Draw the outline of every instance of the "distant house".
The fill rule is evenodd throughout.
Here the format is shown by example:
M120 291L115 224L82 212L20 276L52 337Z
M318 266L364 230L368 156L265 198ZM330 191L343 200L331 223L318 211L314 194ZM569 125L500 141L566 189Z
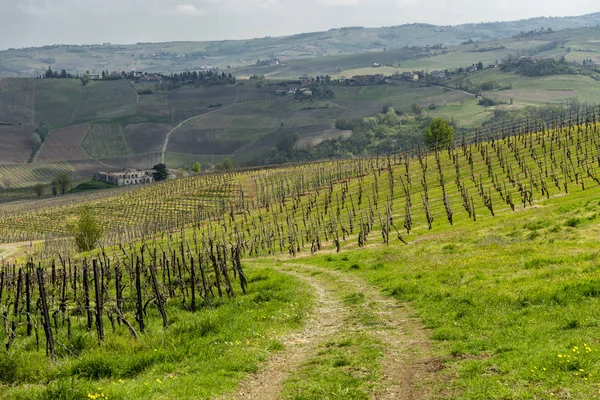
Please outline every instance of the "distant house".
M108 172L97 172L95 175L95 180L119 186L123 186L145 184L154 182L153 174L155 170L145 170L141 171L133 169L128 169L122 172L106 173Z
M90 74L88 75L91 80L98 80L102 79L102 75L100 74Z
M142 75L138 76L134 82L135 83L144 83L146 84L150 83L154 84L163 82L163 78L159 75L153 74L149 74L151 75Z
M257 60L256 65L259 66L263 66L278 65L282 64L280 60L276 58L272 58L272 59Z
M412 72L405 72L401 75L404 80L416 81L420 78L419 77L418 73Z
M308 86L311 82L311 78L307 76L303 76L299 78L300 82L302 86Z
M446 75L444 71L439 71L435 70L430 73L430 75L431 77L439 79L442 79L446 77Z
M364 85L369 84L378 83L384 80L384 78L383 74L376 74L374 75L356 75L352 77L352 82L353 80L354 84L360 85Z
M474 64L469 67L468 67L467 71L470 72L476 72L478 69L476 65Z

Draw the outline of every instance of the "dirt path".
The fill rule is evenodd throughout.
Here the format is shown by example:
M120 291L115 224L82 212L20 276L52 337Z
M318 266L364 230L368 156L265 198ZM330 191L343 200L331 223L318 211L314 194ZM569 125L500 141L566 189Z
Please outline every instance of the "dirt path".
M236 93L233 103L199 115L194 116L185 120L181 122L167 133L163 146L161 150L161 163L165 164L166 158L166 153L171 134L181 127L184 124L194 119L203 117L223 110L231 107L237 104L237 99L239 91L239 87L238 86Z
M356 276L310 265L300 264L286 264L287 273L310 284L316 293L317 301L314 314L303 331L285 338L286 349L272 358L264 369L245 380L237 393L220 399L280 399L282 387L287 377L315 352L318 345L324 338L339 332L349 329L347 318L351 312L350 308L344 305L336 288L350 289L363 294L367 300L364 306L369 308L376 316L377 323L360 326L353 326L352 329L367 332L382 342L384 350L384 355L381 361L382 369L382 379L376 390L369 396L373 399L384 400L413 400L429 398L430 383L441 378L435 374L442 368L440 360L431 357L430 344L424 330L413 316L413 312L409 306L401 304L390 298L381 295L378 289L372 287Z
M16 257L23 254L32 246L39 242L39 241L30 242L29 240L24 242L4 243L0 244L0 261L5 261L3 262L12 261Z
M249 399L272 400L279 399L285 379L293 372L306 360L315 344L321 341L321 339L342 329L344 320L348 313L341 304L340 300L335 298L333 291L318 279L288 270L288 273L310 284L316 294L316 301L315 312L302 331L285 337L282 341L285 346L285 350L273 356L269 361L264 369L257 373L251 375L244 381L236 394L219 398L221 399Z

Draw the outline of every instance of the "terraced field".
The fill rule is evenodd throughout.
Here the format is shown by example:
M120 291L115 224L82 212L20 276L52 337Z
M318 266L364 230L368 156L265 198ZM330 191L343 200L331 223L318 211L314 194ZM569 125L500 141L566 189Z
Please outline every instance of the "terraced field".
M26 163L28 160L31 153L31 137L36 127L32 125L0 125L0 154L0 164L17 163Z
M103 158L131 154L133 152L126 138L125 134L121 125L113 124L94 124L88 132L83 142L83 148L94 158Z
M33 79L14 79L0 78L0 124L30 125L34 123L34 110L35 88L35 83Z
M36 157L36 162L52 162L72 159L77 160L90 158L89 154L83 149L82 144L87 132L90 128L90 124L82 124L54 130L50 131L42 147Z

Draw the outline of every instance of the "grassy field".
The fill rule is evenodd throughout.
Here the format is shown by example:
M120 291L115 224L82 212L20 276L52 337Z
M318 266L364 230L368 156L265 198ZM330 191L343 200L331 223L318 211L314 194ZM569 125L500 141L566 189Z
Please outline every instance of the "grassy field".
M600 82L583 75L561 75L538 77L528 77L500 71L496 69L489 69L469 75L468 79L475 85L487 82L495 82L501 86L512 88L507 90L501 90L483 93L486 96L508 101L512 98L516 103L535 105L553 103L564 103L574 100L584 103L594 104L597 100L597 92L600 87Z
M99 118L111 118L136 114L136 94L125 80L98 82L93 81L84 87L78 79L36 79L35 116L36 123L43 122L53 127L60 127L89 121Z
M450 385L446 382L438 384L437 392L447 394L442 398L481 399L498 399L557 398L590 399L600 395L597 373L600 363L600 347L595 333L600 323L594 311L599 305L598 255L594 237L598 234L597 214L600 208L596 199L600 189L596 187L572 197L542 201L537 208L515 213L508 213L474 226L456 225L452 228L445 228L410 244L351 251L344 255L322 256L303 261L311 264L359 275L401 302L408 302L417 309L418 315L428 329L448 374L457 378Z

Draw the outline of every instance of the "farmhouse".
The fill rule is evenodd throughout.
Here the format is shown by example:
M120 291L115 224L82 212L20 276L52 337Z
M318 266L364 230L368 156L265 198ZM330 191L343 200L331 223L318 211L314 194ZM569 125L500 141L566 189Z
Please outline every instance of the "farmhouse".
M134 83L160 83L164 80L163 79L160 75L152 74L148 74L150 75L142 75L138 77Z
M135 185L151 183L154 182L153 174L155 170L145 170L141 171L133 169L128 169L122 172L106 173L108 172L97 172L95 175L95 180L104 182L119 186Z
M308 86L311 82L311 78L307 76L303 76L299 78L299 82L300 81L302 86Z
M444 71L439 71L436 70L432 71L430 75L434 78L438 78L441 79L446 77L446 75Z
M411 72L405 72L402 74L402 78L405 80L413 80L415 81L419 79L419 75L417 73Z

